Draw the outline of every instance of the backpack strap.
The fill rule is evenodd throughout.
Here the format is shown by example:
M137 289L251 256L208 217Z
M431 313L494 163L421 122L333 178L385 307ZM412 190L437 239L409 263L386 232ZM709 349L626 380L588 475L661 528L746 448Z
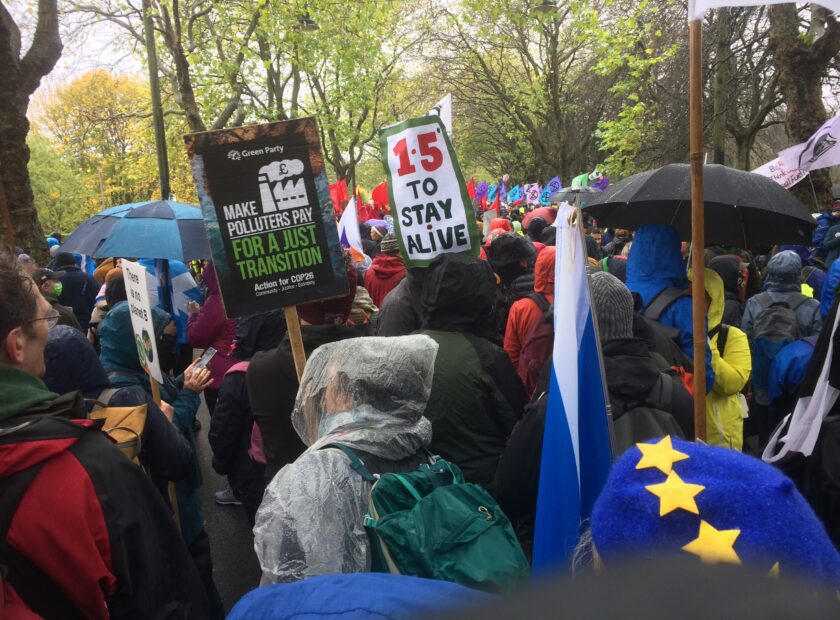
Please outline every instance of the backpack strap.
M239 361L229 368L225 374L225 376L229 374L240 372L247 372L250 362L251 361Z
M664 289L654 297L644 310L643 315L655 321L659 321L660 317L669 306L678 299L682 297L686 297L690 296L689 290L683 290L672 287L669 287Z
M810 298L805 295L801 293L794 293L787 301L788 306L795 311L799 306L805 302Z
M719 327L719 331L717 343L717 347L720 355L723 358L726 345L730 327L729 325L724 324L720 323L718 327Z
M661 373L659 380L661 390L660 394L661 400L660 404L668 408L667 410L671 411L673 402L674 390L673 381L670 376Z
M0 478L0 563L5 573L5 578L30 610L45 618L57 618L80 619L84 617L79 610L56 584L25 556L10 545L7 539L9 529L23 496L43 466L41 462L14 474Z
M766 309L773 305L774 301L771 295L767 292L763 292L755 296L755 299L759 302L763 309L767 310Z
M333 448L339 450L345 454L350 461L351 467L354 470L366 480L370 482L375 482L377 479L365 466L363 462L355 453L355 452L346 446L337 443L323 446L321 449Z
M527 297L533 301L538 307L541 312L544 313L550 308L550 303L543 294L534 292L529 293Z

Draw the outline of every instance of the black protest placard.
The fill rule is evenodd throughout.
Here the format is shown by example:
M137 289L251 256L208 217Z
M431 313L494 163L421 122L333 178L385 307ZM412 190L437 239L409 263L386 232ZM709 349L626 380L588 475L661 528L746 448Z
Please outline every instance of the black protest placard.
M337 232L316 120L309 118L187 135L185 138L227 317L235 317L342 295L347 292L346 273Z

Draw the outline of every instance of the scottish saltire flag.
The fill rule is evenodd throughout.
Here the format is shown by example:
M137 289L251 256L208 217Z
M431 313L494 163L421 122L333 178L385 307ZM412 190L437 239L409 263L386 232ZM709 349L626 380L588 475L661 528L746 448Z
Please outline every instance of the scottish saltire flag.
M759 6L787 2L790 0L689 0L688 13L688 17L689 21L698 20L702 20L706 11L712 9L726 7ZM820 0L812 3L820 5L836 13L840 13L840 0Z
M562 189L562 182L558 175L556 176L547 183L546 187L550 192L552 194Z
M352 252L354 250L359 253L359 260L364 254L358 223L358 218L356 208L356 197L351 198L342 214L338 224L339 239L342 246Z
M168 295L172 302L171 312L177 328L177 343L182 344L188 344L187 327L188 315L186 311L187 303L191 301L201 304L203 300L202 290L195 281L187 265L181 261L170 259L168 267L169 273ZM163 298L158 271L160 264L154 259L141 259L137 262L144 267L148 275L146 281L151 306L158 306L168 311L171 310L164 307Z
M594 503L606 480L612 461L612 454L600 357L600 346L596 335L585 266L587 257L580 228L580 212L567 204L560 206L555 224L557 228L556 245L554 320L555 335L541 463L534 544L533 567L536 574L567 568L580 534L582 521L589 518ZM578 217L575 223L568 222L573 213Z

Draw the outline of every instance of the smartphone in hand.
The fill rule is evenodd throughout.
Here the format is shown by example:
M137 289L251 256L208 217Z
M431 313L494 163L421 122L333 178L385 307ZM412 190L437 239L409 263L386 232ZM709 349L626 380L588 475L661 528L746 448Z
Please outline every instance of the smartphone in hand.
M206 349L197 362L194 367L194 370L204 369L218 351L212 346Z

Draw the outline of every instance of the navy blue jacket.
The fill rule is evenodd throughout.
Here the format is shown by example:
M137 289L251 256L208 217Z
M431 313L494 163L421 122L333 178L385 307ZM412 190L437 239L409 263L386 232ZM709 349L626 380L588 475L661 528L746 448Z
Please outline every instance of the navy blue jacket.
M87 332L97 293L101 287L94 278L77 267L65 267L59 276L62 287L62 291L58 301L63 305L71 307L84 333Z

